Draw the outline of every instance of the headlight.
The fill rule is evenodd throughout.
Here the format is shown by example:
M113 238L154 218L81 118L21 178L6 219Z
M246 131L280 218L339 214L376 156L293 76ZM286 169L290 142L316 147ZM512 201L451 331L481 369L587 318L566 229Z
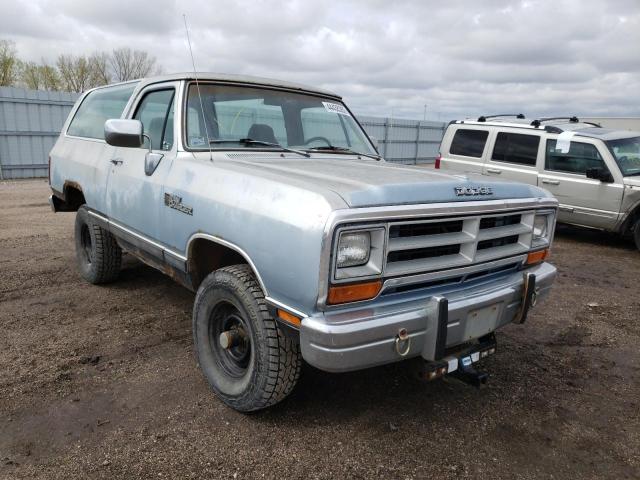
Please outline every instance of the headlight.
M345 233L340 236L338 245L337 258L337 267L340 268L358 266L366 264L369 259L371 247L371 236L369 232Z
M351 279L376 278L380 276L382 272L385 237L385 231L383 227L374 226L370 228L352 229L346 229L339 231L334 252L335 258L335 267L333 273L333 281L347 281Z
M536 215L534 219L533 229L533 233L534 239L538 239L546 237L548 228L549 228L547 215Z
M539 213L535 215L533 223L533 229L532 248L548 245L550 242L555 218L555 214L551 212L547 212L543 213Z

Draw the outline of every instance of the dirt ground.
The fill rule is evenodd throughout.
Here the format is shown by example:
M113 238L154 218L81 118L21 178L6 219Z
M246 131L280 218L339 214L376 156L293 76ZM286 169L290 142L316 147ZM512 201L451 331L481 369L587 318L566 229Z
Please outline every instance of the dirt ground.
M0 478L490 478L640 478L640 255L631 244L607 234L560 227L551 258L561 271L551 298L534 309L525 326L509 326L498 333L499 351L482 365L492 376L487 387L479 391L451 380L425 384L415 380L410 364L404 363L347 374L329 374L305 366L301 381L291 397L269 411L245 416L225 407L210 391L194 360L191 335L192 294L156 271L128 256L119 282L108 286L91 286L80 279L74 265L73 214L52 214L47 204L48 189L45 181L0 182L0 463Z

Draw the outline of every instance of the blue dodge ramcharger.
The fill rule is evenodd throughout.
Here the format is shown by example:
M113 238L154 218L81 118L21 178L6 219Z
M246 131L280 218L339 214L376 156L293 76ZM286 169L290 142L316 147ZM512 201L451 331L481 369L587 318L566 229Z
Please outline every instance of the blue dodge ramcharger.
M557 271L547 261L555 227L557 201L544 190L534 186L387 163L339 95L321 89L262 78L201 73L168 75L91 89L77 101L50 155L51 206L55 212L76 212L75 239L78 269L87 281L97 284L117 280L123 249L196 292L193 314L193 338L199 364L216 395L228 406L244 412L272 406L290 393L299 378L302 360L322 370L334 372L355 370L411 358L421 358L421 374L427 381L450 374L478 386L488 377L473 364L496 351L495 330L509 323L524 323L530 309L548 293Z

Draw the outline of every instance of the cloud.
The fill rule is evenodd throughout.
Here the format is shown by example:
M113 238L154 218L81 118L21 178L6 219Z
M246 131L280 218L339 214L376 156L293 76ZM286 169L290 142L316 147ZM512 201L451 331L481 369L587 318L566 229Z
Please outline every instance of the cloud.
M437 4L417 0L391 3L380 0L305 1L245 0L231 1L162 0L151 3L134 0L89 1L39 0L18 3L0 0L2 37L14 39L22 57L38 61L42 58L52 61L61 53L86 53L126 46L147 50L157 57L165 72L191 70L182 15L187 13L198 69L268 76L320 86L342 94L353 110L360 114L422 118L426 103L428 118L445 120L494 112L521 111L530 115L578 114L619 116L640 115L640 7L637 0L600 1L592 0L521 1L493 0L473 2L454 0Z

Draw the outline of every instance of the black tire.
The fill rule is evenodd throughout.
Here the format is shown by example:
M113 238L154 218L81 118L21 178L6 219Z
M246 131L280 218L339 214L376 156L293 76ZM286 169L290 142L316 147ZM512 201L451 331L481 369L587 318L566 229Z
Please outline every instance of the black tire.
M635 243L637 249L640 250L640 219L638 219L635 224L635 225L633 229L633 236Z
M83 206L76 213L75 228L75 243L77 264L81 275L85 280L93 284L100 284L115 281L120 271L122 256L122 250L112 234L95 223Z
M269 315L262 290L248 265L236 265L222 268L208 275L201 284L196 295L193 313L193 334L198 363L214 392L228 406L243 413L267 408L283 400L294 388L298 380L302 362L298 343L283 334L274 319ZM219 336L224 331L233 331L240 334L237 346L226 349L220 345Z

